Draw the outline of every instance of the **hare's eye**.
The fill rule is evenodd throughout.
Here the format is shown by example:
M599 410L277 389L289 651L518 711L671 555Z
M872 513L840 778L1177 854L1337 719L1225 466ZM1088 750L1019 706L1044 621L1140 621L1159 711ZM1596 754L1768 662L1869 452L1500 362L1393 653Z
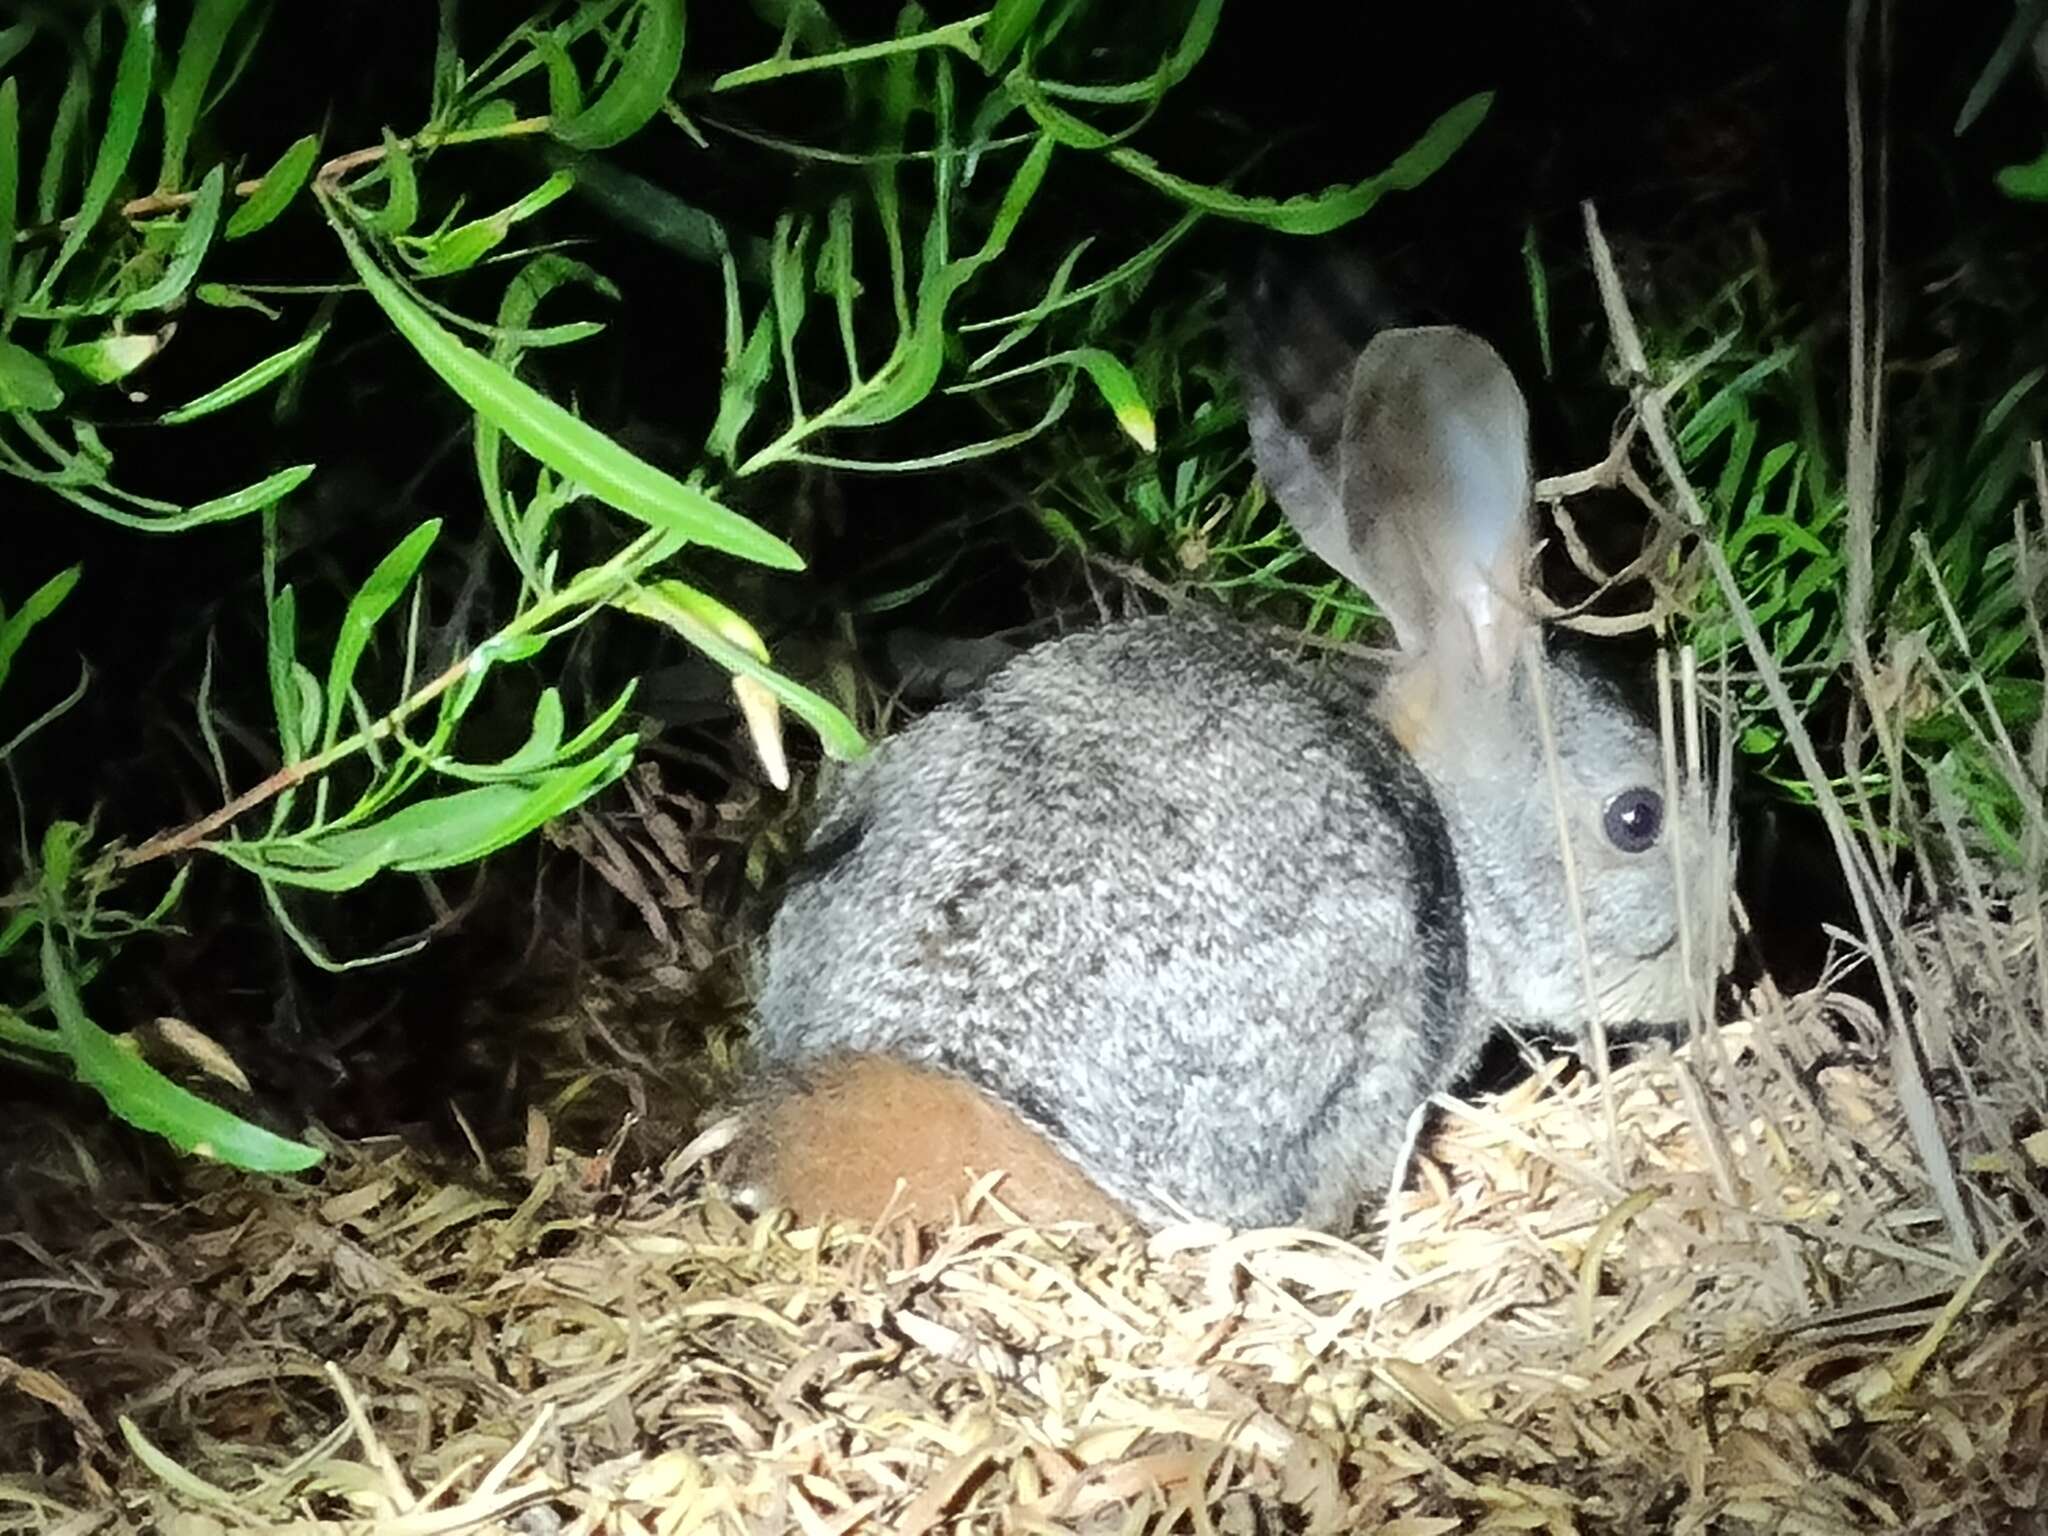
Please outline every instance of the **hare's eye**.
M1656 791L1646 787L1635 787L1618 794L1607 804L1603 819L1604 832L1611 844L1625 853L1642 853L1656 843L1663 829L1664 811L1662 796Z

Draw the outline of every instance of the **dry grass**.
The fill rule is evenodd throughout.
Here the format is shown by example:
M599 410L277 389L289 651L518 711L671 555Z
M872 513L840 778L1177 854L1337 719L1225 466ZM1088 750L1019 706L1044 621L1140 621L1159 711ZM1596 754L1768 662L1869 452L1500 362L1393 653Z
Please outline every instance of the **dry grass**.
M171 1201L59 1183L51 1154L20 1181L0 1297L0 1530L661 1531L1779 1531L2026 1530L2048 1515L2048 1330L2039 1257L1999 1229L2039 1177L2039 1143L1970 1144L1984 1114L1953 1116L1972 1209L1993 1257L1975 1268L1956 1260L1892 1093L1886 1055L1862 1044L1856 1008L1815 997L1771 1003L1692 1048L1619 1067L1612 1078L1622 1174L1614 1176L1592 1076L1553 1064L1509 1093L1447 1113L1387 1226L1359 1246L1299 1232L1037 1230L1004 1219L999 1188L943 1230L799 1231L733 1211L701 1146L626 1179L603 1157L551 1147L545 1133L458 1178L393 1145L342 1148L316 1184L294 1187L193 1167ZM2039 934L2014 932L1990 973L1954 978L1947 1032L1975 1045L1981 1096L2026 1092L2034 1069L1987 1035L2009 1017L1993 999L2032 987ZM65 1200L98 1210L89 1232L37 1216ZM602 1008L645 1007L622 988Z

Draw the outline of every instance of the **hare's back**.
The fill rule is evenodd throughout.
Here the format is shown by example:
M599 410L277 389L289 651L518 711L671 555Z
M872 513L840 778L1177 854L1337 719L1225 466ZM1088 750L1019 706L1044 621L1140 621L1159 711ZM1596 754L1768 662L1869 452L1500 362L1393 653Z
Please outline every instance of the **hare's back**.
M1019 1115L1123 1203L1156 1214L1175 1201L1226 1220L1297 1218L1332 1159L1356 1161L1361 1136L1382 1164L1409 1108L1440 1083L1461 1027L1464 954L1457 877L1441 819L1420 774L1358 703L1230 624L1166 616L1104 628L1041 646L883 745L834 798L770 932L759 1011L759 1046L772 1069L867 1052L956 1075Z

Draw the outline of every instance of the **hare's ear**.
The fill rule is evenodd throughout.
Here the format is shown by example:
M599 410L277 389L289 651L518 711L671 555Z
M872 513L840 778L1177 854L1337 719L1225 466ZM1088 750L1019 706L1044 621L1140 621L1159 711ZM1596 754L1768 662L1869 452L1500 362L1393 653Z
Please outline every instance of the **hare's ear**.
M1366 346L1351 375L1337 468L1346 551L1331 563L1357 581L1389 616L1403 650L1438 664L1467 665L1491 681L1506 678L1530 619L1520 591L1531 538L1527 405L1507 365L1486 341L1453 326L1382 331Z
M1341 492L1341 451L1355 365L1371 336L1395 322L1392 301L1368 266L1353 253L1328 245L1301 251L1270 244L1261 249L1247 279L1233 286L1231 309L1235 358L1255 465L1265 487L1310 550L1350 580L1360 580Z

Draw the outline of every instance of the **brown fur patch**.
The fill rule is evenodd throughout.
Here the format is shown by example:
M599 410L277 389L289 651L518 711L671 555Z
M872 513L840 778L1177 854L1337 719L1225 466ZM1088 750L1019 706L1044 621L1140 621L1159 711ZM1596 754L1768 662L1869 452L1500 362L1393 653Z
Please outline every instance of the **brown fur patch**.
M1069 1220L1121 1225L1130 1216L1040 1134L1008 1110L959 1078L874 1055L850 1055L808 1070L800 1083L757 1106L749 1117L743 1173L767 1201L789 1208L807 1224L831 1218L870 1222L887 1212L910 1210L921 1220L941 1220L957 1209L978 1177L1003 1169L995 1197L1026 1220L1039 1223Z

